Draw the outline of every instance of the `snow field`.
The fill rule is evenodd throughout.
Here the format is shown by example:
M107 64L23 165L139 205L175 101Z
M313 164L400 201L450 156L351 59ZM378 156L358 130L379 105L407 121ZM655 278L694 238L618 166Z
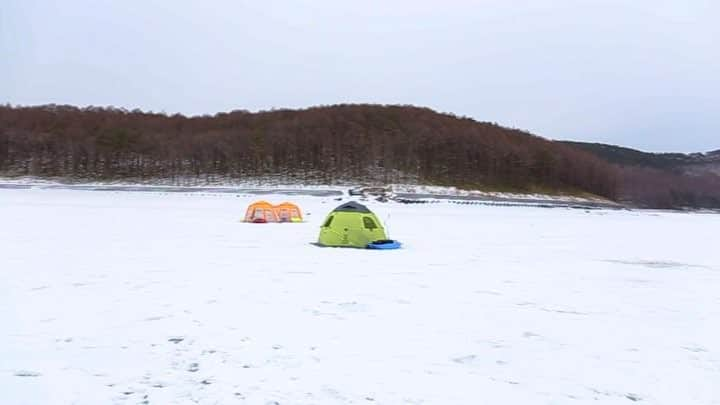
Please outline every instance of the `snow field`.
M720 216L676 213L496 207L444 204L412 205L366 202L388 226L390 237L401 240L404 248L393 252L313 247L324 215L341 203L332 198L269 196L270 202L296 201L307 215L303 224L240 224L246 206L259 197L194 193L145 193L30 189L0 191L0 382L4 404L276 404L448 404L455 403L580 404L585 403L720 404L720 252L717 247Z

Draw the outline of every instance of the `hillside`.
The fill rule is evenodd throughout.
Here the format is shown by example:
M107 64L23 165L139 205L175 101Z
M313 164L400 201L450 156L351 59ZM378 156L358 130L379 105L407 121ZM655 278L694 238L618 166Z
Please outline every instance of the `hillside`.
M552 141L515 129L411 106L355 105L335 105L296 110L279 110L256 112L238 111L191 117L107 108L48 105L33 107L0 106L0 175L45 177L77 182L110 181L174 184L222 183L269 181L311 184L361 183L368 184L402 183L451 186L468 189L530 193L585 195L598 196L636 206L657 208L720 207L720 151L698 154L655 154L612 145Z
M594 143L574 142L564 141L563 143L591 153L604 160L617 166L620 173L620 180L618 186L618 194L622 200L630 201L643 206L654 207L720 207L720 150L704 153L683 154L679 153L650 153L619 146Z
M594 154L611 163L626 166L646 167L679 172L694 172L703 171L719 173L720 165L720 150L703 153L694 153L690 154L676 153L651 153L620 146L596 143L590 143L571 141L562 141L563 143L580 148Z
M138 180L195 178L208 179L245 179L274 177L306 183L330 184L344 181L372 183L407 182L502 190L556 192L597 195L612 199L616 197L617 172L611 165L587 152L517 130L410 106L341 105L295 110L277 110L254 113L237 111L210 116L190 117L106 108L84 108L50 105L35 107L0 107L0 173L7 175L26 175L87 180Z

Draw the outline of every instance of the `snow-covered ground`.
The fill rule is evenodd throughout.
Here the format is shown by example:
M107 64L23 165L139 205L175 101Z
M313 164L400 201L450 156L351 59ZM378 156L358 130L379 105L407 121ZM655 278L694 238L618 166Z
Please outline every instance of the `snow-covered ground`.
M246 224L238 222L252 197L226 194L0 189L0 404L510 404L720 404L720 215L653 212L490 207L439 203L415 205L367 203L389 226L390 236L404 242L404 249L388 252L313 247L324 214L340 203L331 197L292 197L307 214L305 224ZM276 203L291 198L279 196L262 197Z
M307 185L275 178L259 178L239 180L220 178L215 181L199 178L159 179L149 179L146 183L120 180L116 181L79 181L73 182L29 176L13 177L6 177L0 176L0 188L40 188L77 189L114 188L118 190L125 188L129 191L140 189L156 190L160 189L175 190L201 191L205 189L226 190L226 191L241 190L303 190L307 192L323 192L336 191L345 193L348 189L362 187L355 183L346 183L331 185ZM561 194L517 193L476 190L466 190L453 187L435 186L411 184L388 184L387 188L391 194L425 196L425 198L440 197L444 199L453 197L494 200L499 199L522 201L533 201L579 203L601 203L613 205L612 201L598 197Z
M612 201L598 197L593 197L587 196L583 197L570 195L558 195L534 193L517 193L490 191L472 190L465 190L454 187L401 184L391 184L392 191L398 193L419 194L429 194L441 196L445 196L474 197L479 199L484 198L494 198L524 200L539 200L556 201L579 202L597 202L612 203Z

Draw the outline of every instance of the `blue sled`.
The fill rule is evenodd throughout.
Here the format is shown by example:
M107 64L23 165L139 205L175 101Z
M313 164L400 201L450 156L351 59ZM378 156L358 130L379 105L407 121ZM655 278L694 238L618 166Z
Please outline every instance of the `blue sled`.
M393 249L399 249L401 246L401 242L394 240L379 240L369 243L366 247L369 249L388 250Z

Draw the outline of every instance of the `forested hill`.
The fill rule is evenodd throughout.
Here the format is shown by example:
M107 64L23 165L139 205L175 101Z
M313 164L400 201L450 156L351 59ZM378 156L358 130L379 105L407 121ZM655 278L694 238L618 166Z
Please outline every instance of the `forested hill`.
M70 106L47 105L34 107L0 106L0 175L50 177L76 181L188 181L238 181L274 178L280 181L316 184L331 184L340 182L440 184L471 188L525 192L592 194L645 207L720 207L720 153L694 154L653 154L611 145L550 141L522 131L411 106L341 105L294 110L277 110L254 113L238 111L207 116L189 117L110 108L78 108Z
M686 154L680 153L650 153L619 146L594 143L574 142L563 142L567 144L591 153L617 166L620 174L618 186L618 195L624 200L651 207L720 207L720 150L710 152Z
M703 153L692 153L688 154L680 153L656 153L646 152L620 146L597 143L592 143L569 141L561 141L564 143L583 149L596 155L611 163L617 164L623 166L649 167L658 169L684 172L688 168L692 168L696 170L703 167L708 171L716 171L720 174L720 150Z
M85 180L145 180L187 177L245 179L271 176L310 183L332 183L340 181L376 182L414 182L521 191L589 193L615 199L619 174L616 168L592 154L568 145L547 140L521 131L410 106L342 105L295 110L277 110L255 113L236 111L208 116L190 117L108 108L79 108L68 106L49 105L34 107L0 107L0 174L62 177Z

